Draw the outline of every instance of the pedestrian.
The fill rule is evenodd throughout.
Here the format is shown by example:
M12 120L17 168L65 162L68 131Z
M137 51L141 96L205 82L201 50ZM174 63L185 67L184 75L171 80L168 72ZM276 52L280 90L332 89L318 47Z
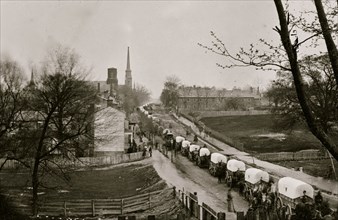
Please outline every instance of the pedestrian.
M321 193L320 189L314 199L315 200L315 204L318 206L320 206L322 203L323 202L323 198L321 194Z
M142 156L145 157L146 155L146 151L147 151L146 147L144 147L143 150Z
M234 212L233 199L231 191L231 187L228 191L227 198L228 208L228 212Z
M152 149L150 145L149 150L149 154L151 158L152 156Z
M195 135L193 140L196 144L198 141L198 137L199 136Z

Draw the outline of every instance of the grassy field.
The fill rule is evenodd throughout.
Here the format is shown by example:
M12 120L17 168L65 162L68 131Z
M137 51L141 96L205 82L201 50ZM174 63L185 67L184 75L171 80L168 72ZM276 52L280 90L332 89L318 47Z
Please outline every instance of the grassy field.
M292 168L304 167L303 168L303 172L315 176L327 178L328 170L329 170L331 165L331 161L328 159L324 160L318 160L312 161L314 160L300 161L293 161L277 162L273 162L275 163L285 167ZM336 172L338 172L338 162L334 160L334 164ZM332 175L330 179L335 179Z
M321 145L320 143L305 127L299 126L292 131L286 131L282 128L276 128L274 125L274 117L271 115L251 115L247 116L231 116L219 117L203 118L202 121L207 126L235 140L242 142L244 145L244 151L254 153L279 152L285 151L290 152L298 151L308 149L319 149ZM338 136L334 139L338 142Z
M114 167L113 169L76 171L69 174L71 179L67 185L62 179L48 177L48 183L49 189L41 187L39 191L41 200L60 200L75 199L118 198L130 196L147 192L148 191L163 189L166 185L160 178L152 166L150 165L134 164L136 165L120 166ZM30 197L31 191L29 178L29 174L24 172L19 174L12 172L0 172L0 185L2 190L8 191Z

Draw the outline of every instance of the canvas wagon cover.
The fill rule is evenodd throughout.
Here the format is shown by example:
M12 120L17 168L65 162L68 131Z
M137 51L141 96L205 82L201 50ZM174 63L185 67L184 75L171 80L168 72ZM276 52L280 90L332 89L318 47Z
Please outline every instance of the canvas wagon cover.
M180 136L177 136L176 138L176 142L179 143L180 143L185 140L185 138Z
M213 163L224 162L222 163L227 163L227 157L225 155L218 153L212 153L211 156L211 160Z
M233 160L229 160L227 164L227 169L233 172L235 172L239 170L241 171L245 171L245 166L244 162L236 160L237 159L231 159Z
M182 147L185 148L190 146L190 141L184 140L186 141L182 141Z
M170 133L170 130L168 129L164 129L163 132L163 134Z
M282 177L278 182L278 192L292 199L295 199L303 196L303 192L306 191L306 193L304 194L313 199L314 195L314 190L312 186L302 181L289 177Z
M209 156L210 154L210 152L208 148L201 148L199 154L199 156Z
M250 183L255 184L259 182L261 180L265 182L269 182L269 174L266 172L262 170L254 168L248 168L245 172L245 181L246 181Z
M195 150L199 150L200 148L200 146L198 145L190 145L189 150L191 152Z

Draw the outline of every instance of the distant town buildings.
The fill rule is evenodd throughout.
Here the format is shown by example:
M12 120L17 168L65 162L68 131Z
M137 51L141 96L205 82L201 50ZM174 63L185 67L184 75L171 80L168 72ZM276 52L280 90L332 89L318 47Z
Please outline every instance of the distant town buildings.
M100 100L98 104L98 110L95 114L94 131L94 156L98 156L118 154L125 153L133 139L132 127L134 122L130 123L127 119L126 114L122 109L122 103L126 100L125 90L132 90L132 77L130 65L130 59L129 48L128 46L127 55L127 65L125 73L125 85L118 85L117 69L112 67L107 69L107 81L93 81L93 84L96 86L99 93Z
M123 100L123 94L121 94L121 91L125 89L132 89L132 72L130 66L130 59L129 48L128 46L127 53L127 64L125 72L125 84L123 85L119 85L118 82L117 73L117 69L112 67L107 69L107 80L105 81L92 81L95 87L96 86L101 98L105 100L110 100L109 105L113 106L114 107L118 107L120 104L122 98Z
M180 86L178 93L178 110L198 111L213 110L220 111L225 110L246 110L260 106L264 105L266 104L265 99L261 93L259 87L255 88L251 87L248 89L243 90L238 88L235 88L231 90L223 89L217 89L213 87L185 86Z

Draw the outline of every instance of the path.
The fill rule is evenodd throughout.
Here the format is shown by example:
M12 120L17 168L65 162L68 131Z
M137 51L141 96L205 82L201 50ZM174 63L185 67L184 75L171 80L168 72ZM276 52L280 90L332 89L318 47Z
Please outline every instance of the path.
M199 168L186 158L178 154L176 159L172 162L156 149L153 153L153 165L155 169L161 178L165 180L169 184L175 186L179 189L193 193L193 192L197 192L200 205L203 202L207 204L217 212L226 212L227 208L227 201L226 201L228 189L224 183L220 184L217 182L217 178L213 177L209 174L207 170ZM248 203L236 192L232 192L234 199L234 205L237 211L246 211L248 208ZM231 216L234 216L234 213L227 213L227 217L231 218ZM170 157L170 151L169 153L169 159Z

